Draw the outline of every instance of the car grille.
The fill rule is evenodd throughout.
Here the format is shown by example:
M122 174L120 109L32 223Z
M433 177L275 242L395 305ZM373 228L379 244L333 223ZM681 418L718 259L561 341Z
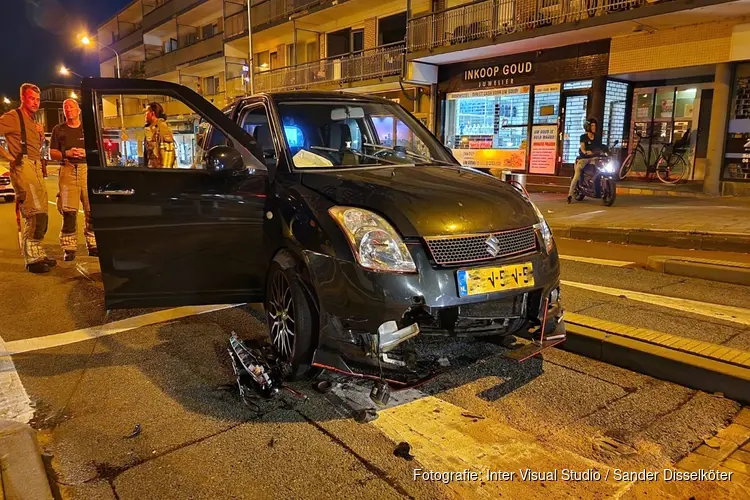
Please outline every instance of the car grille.
M0 176L0 185L9 185L10 183L11 182L9 177L6 177Z
M425 240L435 262L440 265L458 264L496 259L529 252L536 249L536 235L533 227L528 227L500 232L446 237L427 237ZM490 253L487 241L493 235L498 242L495 248L499 250L495 256Z

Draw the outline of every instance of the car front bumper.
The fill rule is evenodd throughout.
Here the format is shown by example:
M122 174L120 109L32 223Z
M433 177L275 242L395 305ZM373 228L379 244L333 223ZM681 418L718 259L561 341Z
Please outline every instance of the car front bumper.
M398 350L398 346L404 346L417 336L432 335L501 335L528 331L528 327L544 325L544 337L564 338L565 332L559 289L560 264L556 250L548 255L540 251L519 256L460 267L464 269L532 262L535 286L483 295L460 297L456 278L459 267L439 268L432 265L423 247L414 244L410 249L419 273L411 274L384 273L365 270L357 264L314 252L304 252L312 287L319 306L320 322L318 346L313 359L314 365L358 375L373 369L409 371L414 362Z

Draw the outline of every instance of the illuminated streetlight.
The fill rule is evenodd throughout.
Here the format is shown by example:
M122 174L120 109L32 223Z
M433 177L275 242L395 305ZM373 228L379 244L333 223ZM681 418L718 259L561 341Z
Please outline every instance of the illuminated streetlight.
M110 51L114 53L116 57L117 78L120 78L120 55L117 51L110 47L102 44L95 39L93 39L86 35L79 35L79 40L83 45L88 46L92 45L95 43L101 47Z
M5 97L3 97L3 103L7 105L9 105L11 104L11 100L9 98Z
M68 76L72 74L79 77L80 78L84 78L79 74L71 70L65 66L61 64L59 71L60 74L64 76Z

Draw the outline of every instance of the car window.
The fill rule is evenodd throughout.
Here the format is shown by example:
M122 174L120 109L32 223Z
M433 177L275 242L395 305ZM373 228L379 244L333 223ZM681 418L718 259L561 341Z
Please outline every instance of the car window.
M353 101L349 98L326 100L287 100L278 102L279 115L284 128L286 143L296 168L321 168L400 164L422 165L433 164L455 164L442 145L412 116L402 108L387 101Z
M102 95L101 99L99 123L101 128L105 166L116 167L165 168L186 169L205 169L205 154L211 147L221 144L232 145L224 133L215 128L198 113L178 99L163 95L136 94L132 95ZM147 124L146 119L152 120Z
M244 108L240 114L240 125L256 141L251 146L250 151L268 167L276 166L277 160L277 153L275 148L271 129L266 109L263 104L254 104Z

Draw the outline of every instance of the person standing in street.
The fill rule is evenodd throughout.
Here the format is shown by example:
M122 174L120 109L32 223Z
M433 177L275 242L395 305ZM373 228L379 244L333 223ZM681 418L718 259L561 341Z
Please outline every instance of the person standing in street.
M84 233L87 248L90 256L98 256L98 252L91 219L87 180L87 166L85 162L86 158L83 130L80 117L80 107L74 99L66 99L63 104L63 109L66 121L58 125L53 129L51 137L50 154L52 160L64 162L59 173L59 191L57 199L57 207L63 218L63 222L59 237L65 261L72 261L76 258L77 244L77 217L80 202L83 208L85 224Z
M10 162L11 182L16 192L17 208L24 220L24 225L21 237L21 245L27 270L33 273L44 273L57 264L55 260L47 256L42 244L48 225L48 200L42 165L41 148L44 136L43 128L34 118L34 114L38 111L40 103L40 90L36 85L25 83L20 87L21 104L19 108L9 111L0 117L0 135L6 136L7 148L0 147L0 155Z
M174 138L171 130L166 122L166 116L161 105L156 102L151 102L146 109L145 143L144 147L145 165L150 168L174 168L176 163L175 144Z

